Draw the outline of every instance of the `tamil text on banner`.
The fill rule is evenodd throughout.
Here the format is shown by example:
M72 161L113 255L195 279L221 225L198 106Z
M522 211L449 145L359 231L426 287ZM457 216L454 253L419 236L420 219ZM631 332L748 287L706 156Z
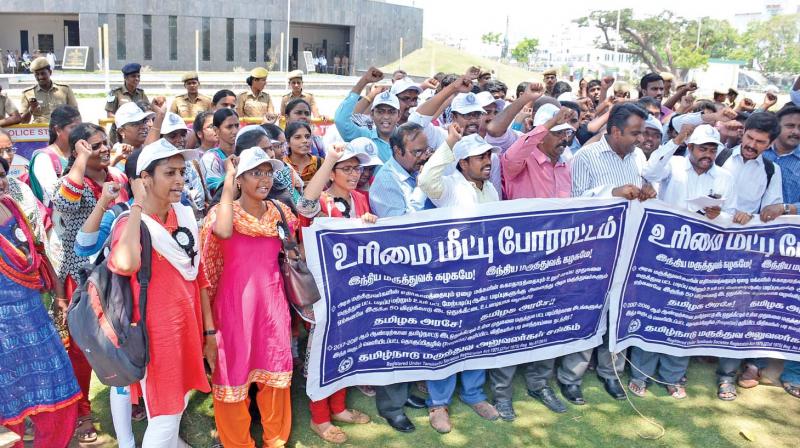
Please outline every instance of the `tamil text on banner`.
M699 214L673 210L655 200L644 203L631 203L622 254L611 296L611 349L616 352L630 346L637 346L647 350L681 356L706 355L735 358L766 357L800 360L800 220L796 217L782 217L768 224L734 225L724 218L709 220Z
M307 391L312 400L322 398L344 387L363 384L382 385L415 380L439 379L464 370L493 368L555 357L600 345L605 329L606 299L621 246L627 202L616 200L564 200L530 199L426 211L406 216L381 220L375 226L348 219L317 219L313 227L303 230L307 259L323 297L314 307L317 325L313 333Z

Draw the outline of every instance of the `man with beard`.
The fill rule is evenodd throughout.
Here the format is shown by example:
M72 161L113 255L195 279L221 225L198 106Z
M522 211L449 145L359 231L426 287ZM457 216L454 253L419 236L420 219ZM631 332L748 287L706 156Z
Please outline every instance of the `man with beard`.
M747 119L741 145L735 148L722 150L716 158L716 164L721 165L733 175L735 201L730 207L735 214L733 222L744 225L749 222L756 213L762 213L762 219L767 222L781 214L787 214L792 211L792 205L783 203L781 168L763 155L771 143L780 133L777 117L771 112L755 112ZM736 400L737 394L735 382L741 359L720 358L717 371L718 399L725 401ZM753 387L758 384L759 369L767 366L763 359L755 359L745 361L745 368L739 379L739 384L746 388Z
M70 87L63 84L54 83L51 78L52 68L46 58L40 56L31 63L30 70L34 75L37 85L23 91L21 102L21 123L28 123L32 118L32 123L48 123L53 109L62 104L66 104L78 109L78 104Z
M371 67L362 76L338 108L334 117L334 121L337 130L345 142L349 142L359 137L368 137L375 143L378 150L378 155L382 162L387 163L392 157L392 148L390 144L390 138L398 123L400 116L401 105L397 97L389 91L385 91L377 95L372 103L371 116L374 125L372 129L358 126L351 119L354 110L360 98L360 94L368 84L377 82L384 78L384 74L375 67Z
M449 126L447 139L436 151L422 169L419 178L419 186L437 207L472 207L482 203L498 201L500 195L489 180L492 168L492 154L500 149L488 143L476 133L461 137L461 128L456 122ZM463 371L440 380L427 380L429 417L431 426L439 433L449 433L452 427L449 417L448 407L455 392L458 376L461 380L460 399L484 419L492 421L499 417L498 411L489 403L483 389L486 375L486 371L482 369Z
M800 107L789 103L777 113L780 129L780 134L773 142L772 146L763 153L763 157L780 166L783 180L782 184L783 204L771 205L763 208L761 214L761 220L765 222L772 220L776 217L785 214L797 215L800 208ZM800 398L800 362L794 361L785 361L783 373L780 378L786 392L796 398ZM753 369L748 367L745 372Z
M417 84L408 78L403 78L395 81L392 85L390 92L397 97L400 103L400 118L398 123L402 124L407 122L412 108L417 107L419 94L422 93L422 88Z
M677 136L656 150L650 158L642 174L647 181L653 183L660 182L658 198L679 208L697 212L712 220L716 218L735 201L731 174L714 164L717 148L721 145L718 132L711 125L706 124L696 127L686 124ZM645 351L638 347L632 347L630 362L638 368L632 370L628 388L634 394L642 398L646 395L647 378L654 377L665 383L668 392L674 399L682 399L686 397L686 389L682 382L689 364L689 358ZM700 210L692 207L689 203L693 198L709 195L725 199L724 207L710 207ZM685 141L688 145L686 157L676 156L675 152Z
M647 113L635 104L623 103L612 106L606 127L607 133L596 142L586 145L575 155L572 165L572 197L619 197L631 200L647 200L655 197L656 193L652 185L643 181L641 174L647 161L642 151L637 146L641 140ZM590 349L566 355L563 359L557 375L562 393L567 400L576 405L582 405L586 403L581 390L582 379L588 367L594 349ZM619 357L614 360L608 346L606 334L602 345L597 348L597 374L609 395L618 400L624 400L626 395L617 377L617 372L622 372L624 368L624 357ZM663 92L663 81L660 88Z

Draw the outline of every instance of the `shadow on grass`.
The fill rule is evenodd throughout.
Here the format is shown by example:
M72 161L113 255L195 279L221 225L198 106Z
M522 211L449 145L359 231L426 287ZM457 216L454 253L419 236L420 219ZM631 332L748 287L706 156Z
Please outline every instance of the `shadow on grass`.
M692 361L689 372L688 399L678 401L669 396L663 386L651 385L645 398L631 397L633 404L646 416L654 419L665 428L664 436L656 440L643 439L637 434L652 435L659 431L639 417L626 401L617 401L608 396L595 376L589 371L584 380L584 394L588 404L584 406L568 405L568 413L556 415L527 395L523 378L519 374L515 380L514 404L518 417L513 423L484 421L455 397L450 410L454 429L450 434L440 435L430 427L426 410L406 410L417 429L413 434L402 434L392 430L377 414L373 398L366 397L354 388L349 390L348 405L369 414L373 421L365 425L343 425L350 440L344 446L361 447L532 447L699 447L703 448L744 447L796 448L800 439L800 401L789 396L780 387L762 386L749 390L740 389L738 399L732 403L716 399L715 365ZM194 394L183 417L180 435L195 448L208 447L213 444L215 435L213 413L210 395ZM289 447L318 447L333 446L322 441L309 428L310 415L303 380L295 377L293 388L293 427ZM93 406L101 431L113 434L108 405L108 388L98 388L93 398ZM258 445L261 441L261 425L255 420L251 431ZM143 421L133 425L139 442L146 425ZM754 440L748 441L741 435L743 431Z

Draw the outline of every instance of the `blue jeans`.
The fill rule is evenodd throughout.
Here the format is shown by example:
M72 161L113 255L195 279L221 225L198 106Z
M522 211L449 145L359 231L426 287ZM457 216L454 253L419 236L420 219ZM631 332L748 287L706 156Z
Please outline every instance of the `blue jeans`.
M461 376L461 384L460 397L462 401L468 405L473 405L487 400L483 387L485 380L485 370L474 370L470 371L465 371L440 380L426 380L429 396L426 400L428 407L434 407L449 406L456 388L457 376Z
M793 386L800 386L800 362L796 361L784 361L784 367L783 372L780 378L782 382L787 383Z

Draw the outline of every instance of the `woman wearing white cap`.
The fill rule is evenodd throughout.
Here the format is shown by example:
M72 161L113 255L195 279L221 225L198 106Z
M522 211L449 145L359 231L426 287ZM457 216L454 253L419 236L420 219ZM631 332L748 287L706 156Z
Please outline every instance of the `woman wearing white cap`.
M295 229L297 221L289 208L278 201L266 200L276 172L285 166L283 162L270 158L262 148L255 146L242 151L238 159L234 155L226 160L226 174L220 203L210 210L203 228L203 266L209 282L209 296L212 300L212 322L217 331L215 337L207 339L207 357L212 369L212 385L216 426L223 446L238 447L255 446L250 434L250 423L248 391L253 382L258 388L256 399L261 415L264 447L283 446L288 440L291 428L291 406L290 387L293 368L291 345L291 321L278 261L282 237ZM239 198L233 200L237 190Z
M298 205L298 209L302 215L300 221L303 226L309 226L315 216L358 218L367 223L375 223L377 218L370 210L367 195L357 190L358 183L363 169L362 164L370 163L370 155L346 149L339 144L333 147L317 172L308 184ZM359 411L346 408L346 389L342 389L329 397L310 403L312 430L324 440L333 443L341 444L347 442L347 436L340 428L332 424L332 421L355 424L364 424L370 421L370 417ZM308 343L310 348L313 335L312 326ZM331 187L322 191L329 182Z
M148 295L146 319L150 360L143 380L130 386L132 397L144 396L148 415L148 423L142 446L150 448L172 448L178 446L178 431L182 414L188 401L188 393L193 389L210 392L203 365L203 333L214 335L213 327L204 324L210 315L207 300L203 301L201 313L201 291L207 284L200 268L197 225L191 208L180 203L184 180L186 150L177 149L163 138L144 147L136 162L136 172L140 177L133 181L134 201L130 208L130 213L119 218L112 231L108 268L115 273L131 277L131 285L138 302L139 286L135 276L141 265L140 223L144 222L150 234L152 243L152 271L149 291L158 293Z

